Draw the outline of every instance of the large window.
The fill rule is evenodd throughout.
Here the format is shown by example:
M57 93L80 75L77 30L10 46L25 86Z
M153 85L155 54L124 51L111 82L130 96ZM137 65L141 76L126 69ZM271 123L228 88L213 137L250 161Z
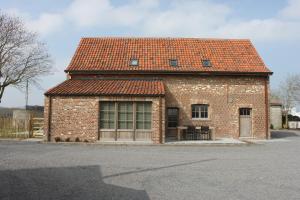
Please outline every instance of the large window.
M105 129L114 129L115 127L115 103L113 102L100 102L100 128Z
M168 122L168 126L169 128L173 128L178 126L178 119L179 109L177 108L168 108L167 110Z
M208 117L208 105L204 104L194 104L196 105L192 105L192 118L195 119L207 119Z
M132 129L133 127L133 103L131 102L119 102L118 107L118 129Z
M138 102L140 103L136 103L136 129L151 129L151 119L152 113L151 108L152 110L151 102Z
M135 123L136 129L142 130L151 129L152 119L152 102L107 102L103 101L105 102L100 102L100 129L129 129L133 130L133 126ZM134 114L134 107L136 108ZM135 119L134 117L135 114Z

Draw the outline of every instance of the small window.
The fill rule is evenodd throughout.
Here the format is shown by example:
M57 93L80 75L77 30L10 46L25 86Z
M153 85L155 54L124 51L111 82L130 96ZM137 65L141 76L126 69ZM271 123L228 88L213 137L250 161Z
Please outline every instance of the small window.
M192 105L192 118L195 119L208 119L208 105L204 104L194 104L196 105Z
M202 61L202 66L205 67L211 67L212 65L211 66L211 61L209 59L205 59L203 60Z
M170 66L175 67L179 66L178 65L178 60L176 59L170 59L169 62L170 62Z
M250 116L251 112L251 109L249 108L240 108L240 115L245 116Z
M174 128L178 126L178 119L179 109L177 108L169 108L167 109L168 123L168 127L170 128Z
M139 64L138 59L131 59L130 61L130 65L133 66L138 66Z

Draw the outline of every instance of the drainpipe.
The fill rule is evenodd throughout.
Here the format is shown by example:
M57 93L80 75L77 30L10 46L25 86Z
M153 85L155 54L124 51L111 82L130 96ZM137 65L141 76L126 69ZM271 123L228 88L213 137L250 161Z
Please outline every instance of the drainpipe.
M49 100L48 113L48 123L47 121L48 125L47 137L48 143L51 139L51 125L52 109L52 98L53 97L49 96Z
M159 97L159 129L160 141L161 145L163 143L162 128L162 99L160 95Z
M270 139L269 124L269 100L268 98L269 94L268 89L268 85L269 77L266 77L265 82L265 108L266 118L265 122L266 130L266 135L267 139Z

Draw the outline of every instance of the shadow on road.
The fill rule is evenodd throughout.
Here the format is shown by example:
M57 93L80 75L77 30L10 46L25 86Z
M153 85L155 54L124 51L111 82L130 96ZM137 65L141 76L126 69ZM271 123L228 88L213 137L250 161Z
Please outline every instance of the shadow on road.
M103 179L109 178L116 177L124 175L127 175L139 173L151 171L154 171L164 169L175 167L185 166L188 165L197 164L199 163L213 161L217 159L207 159L205 160L196 161L192 162L184 163L170 165L159 167L153 168L149 168L137 170L129 171L115 174L106 176L103 176Z
M105 199L126 199L130 200L139 199L150 199L145 190L137 190L118 186L107 184L103 182L101 172L99 166L80 166L76 167L43 168L32 169L10 170L0 171L0 200L31 200L40 199L44 200L63 199L79 199L77 200L86 199L92 200Z
M271 138L274 139L282 138L291 137L296 137L300 136L299 132L298 134L297 131L287 131L281 130L283 131L272 131L271 134Z

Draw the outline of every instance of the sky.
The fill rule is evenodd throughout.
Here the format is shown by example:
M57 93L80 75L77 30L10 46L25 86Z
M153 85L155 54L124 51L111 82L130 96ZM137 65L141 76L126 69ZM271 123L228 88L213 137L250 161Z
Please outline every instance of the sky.
M53 73L40 79L40 87L29 86L29 105L43 105L45 91L66 79L64 71L73 55L81 37L121 36L148 37L188 37L211 38L247 38L251 40L265 63L274 73L271 79L271 89L275 90L284 79L290 74L300 74L300 64L298 60L300 49L300 0L199 0L0 0L0 7L1 11L21 18L29 30L37 32L41 41L45 42L53 60ZM12 87L8 87L5 92L0 106L13 107L21 107L25 105L25 96L24 92Z

